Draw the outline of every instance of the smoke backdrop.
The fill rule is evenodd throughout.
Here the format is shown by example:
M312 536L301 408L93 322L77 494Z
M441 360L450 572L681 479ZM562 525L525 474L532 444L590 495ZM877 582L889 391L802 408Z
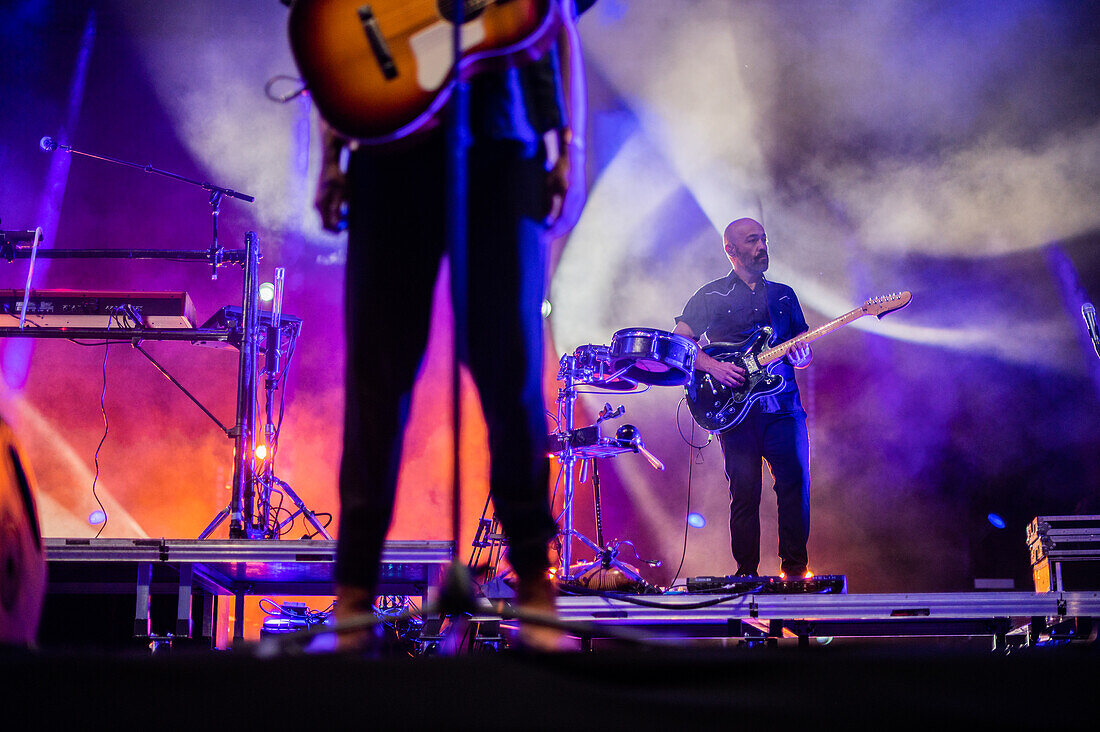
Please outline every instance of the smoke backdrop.
M641 326L671 330L685 300L700 284L728 272L718 232L745 214L762 220L772 243L772 278L796 288L812 327L881 294L910 289L914 303L881 321L865 319L815 344L815 364L798 376L810 414L813 469L811 564L816 572L847 574L852 591L969 590L975 577L1011 577L1025 590L1030 581L1023 527L1035 515L1100 512L1100 366L1083 332L1079 305L1100 293L1097 234L1100 223L1100 52L1094 6L1084 2L872 2L600 0L579 22L589 72L589 204L570 238L553 243L546 390L553 410L557 358L583 344L608 344L616 329ZM139 162L252 194L257 202L223 201L218 226L222 244L240 248L249 229L262 238L264 280L279 266L288 269L283 311L303 318L303 332L290 370L277 471L314 510L335 513L341 417L343 238L324 234L311 207L318 157L315 114L305 96L280 105L263 93L269 79L296 74L285 39L286 10L280 3L192 0L167 6L125 0L19 1L7 13L0 44L0 215L5 229L44 227L49 247L207 248L212 215L204 191L140 171L37 150L43 134L88 151ZM107 353L105 411L109 422L96 489L111 515L103 536L196 536L227 503L233 443L124 344ZM668 469L656 472L638 455L600 461L606 538L628 539L664 566L643 571L654 584L668 584L683 559L680 577L732 572L720 447L690 448L706 440L679 405L682 389L656 386L640 395L585 394L576 417L582 426L608 401L626 406L624 421L635 425ZM93 535L91 477L103 429L104 350L51 341L13 339L0 344L0 406L25 443L40 484L46 536ZM449 538L450 434L446 432L451 328L442 278L432 339L416 395L392 538ZM202 319L240 298L240 270L225 269L215 281L203 265L59 261L37 269L33 288L189 291ZM236 358L231 351L155 342L146 347L225 422L233 413ZM488 487L483 428L470 384L465 385L464 524L470 536ZM774 499L764 492L764 572L777 572ZM581 485L574 508L579 530L593 536L591 490ZM24 287L26 260L0 264L0 288ZM684 527L689 510L707 517L703 529ZM984 519L990 511L1005 516L1007 527L998 531ZM387 324L379 323L377 350L385 358Z

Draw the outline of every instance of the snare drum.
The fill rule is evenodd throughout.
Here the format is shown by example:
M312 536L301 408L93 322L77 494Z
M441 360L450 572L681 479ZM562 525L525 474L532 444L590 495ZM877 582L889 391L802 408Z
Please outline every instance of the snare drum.
M613 374L621 372L628 378L646 384L666 386L676 386L689 383L693 372L695 359L699 349L697 343L690 338L677 334L649 328L632 328L618 331L614 334L610 348L610 361Z

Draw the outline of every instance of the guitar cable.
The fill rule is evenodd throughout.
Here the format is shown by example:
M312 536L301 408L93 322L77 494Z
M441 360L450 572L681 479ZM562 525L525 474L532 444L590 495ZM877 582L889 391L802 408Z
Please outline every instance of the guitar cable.
M686 504L684 526L684 534L681 557L678 568L669 584L669 589L672 589L680 575L686 556L690 526L687 519L690 515L693 466L695 461L692 450L699 452L710 444L713 438L713 433L708 433L708 441L700 446L693 443L695 427L694 420L692 423L690 436L685 436L680 423L680 411L686 400L686 395L678 403L676 414L677 427L681 437L689 447L689 453Z
M109 431L109 423L105 406L105 399L107 388L107 364L109 352L110 341L103 342L104 354L102 365L102 386L100 398L100 407L104 426L104 430L93 457L95 471L91 487L91 493L103 516L103 520L94 538L98 539L106 527L108 519L108 514L96 491L100 471L99 456ZM119 317L118 313L107 320L107 329L109 332L112 320Z

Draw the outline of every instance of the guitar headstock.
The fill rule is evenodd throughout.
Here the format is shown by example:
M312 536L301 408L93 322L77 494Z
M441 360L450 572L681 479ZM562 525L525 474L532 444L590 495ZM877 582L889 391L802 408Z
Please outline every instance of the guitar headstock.
M866 302L862 308L865 314L874 315L881 319L885 315L900 309L908 305L912 298L912 293L908 291L904 291L899 293L894 293L876 298L870 299Z

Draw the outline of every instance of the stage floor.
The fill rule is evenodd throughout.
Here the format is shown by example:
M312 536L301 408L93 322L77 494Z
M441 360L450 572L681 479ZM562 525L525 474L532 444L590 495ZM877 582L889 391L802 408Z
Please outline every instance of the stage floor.
M1100 592L1001 592L867 594L787 592L727 593L716 591L638 595L560 596L557 604L561 619L573 623L585 649L604 646L608 640L644 641L664 645L707 639L744 645L819 642L839 638L985 638L993 648L1090 639L1100 621ZM50 594L133 593L133 636L150 635L150 597L157 593L176 595L175 636L217 639L215 603L219 597L232 597L235 604L233 643L243 642L243 600L250 596L331 595L335 548L334 541L297 541L46 538ZM417 596L429 604L453 553L450 542L386 542L382 560L382 594ZM489 627L496 621L490 601L482 597L472 622ZM203 596L200 624L193 623L193 596Z
M929 727L959 722L970 729L1095 723L1094 687L1100 665L1100 644L1094 643L1100 605L1099 592L995 592L871 594L697 593L559 597L559 616L574 625L586 653L536 654L492 642L508 631L483 597L458 649L400 646L375 656L309 652L294 644L260 644L237 637L229 650L213 650L205 630L195 629L188 642L149 644L149 596L159 593L176 602L180 630L190 630L191 596L243 598L254 593L330 594L333 542L286 542L48 539L50 594L77 600L89 593L124 592L123 614L135 609L132 644L118 649L52 647L33 651L0 648L0 688L39 723L78 723L101 718L114 726L155 723L168 729L239 722L257 726L360 725L485 730L729 728L736 725L859 729ZM417 542L388 545L384 560L391 587L432 595L452 554L450 545Z

